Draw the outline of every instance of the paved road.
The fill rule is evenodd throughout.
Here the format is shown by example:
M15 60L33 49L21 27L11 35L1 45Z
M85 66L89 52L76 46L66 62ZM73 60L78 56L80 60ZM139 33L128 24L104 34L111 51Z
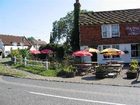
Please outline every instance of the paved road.
M140 105L140 88L134 87L129 87L111 86L101 85L81 84L72 83L54 82L44 81L25 79L9 77L0 77L0 105Z

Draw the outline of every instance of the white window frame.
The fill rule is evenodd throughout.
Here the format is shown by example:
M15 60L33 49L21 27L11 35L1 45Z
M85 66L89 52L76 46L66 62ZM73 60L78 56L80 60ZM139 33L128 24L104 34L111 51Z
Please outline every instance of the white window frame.
M102 38L112 38L112 37L120 37L120 27L119 27L119 24L105 24L101 26L101 31L102 31ZM116 27L116 28L113 28L113 27ZM118 33L118 34L115 34ZM114 35L113 34L114 33ZM117 32L118 31L118 32Z
M138 44L131 44L131 57L134 58L132 57L137 58L139 58L140 56L140 47L139 49L140 45ZM137 46L139 48L133 49L132 49L132 46Z

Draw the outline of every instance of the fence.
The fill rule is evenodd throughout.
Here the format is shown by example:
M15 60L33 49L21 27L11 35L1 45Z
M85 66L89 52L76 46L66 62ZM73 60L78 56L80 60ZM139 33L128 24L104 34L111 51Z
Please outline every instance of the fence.
M25 57L24 59L22 58L17 58L15 57L11 60L15 63L13 64L21 63L19 64L24 64L26 66L38 66L43 67L47 69L48 69L49 65L49 62L47 61L40 61L34 60L30 60Z

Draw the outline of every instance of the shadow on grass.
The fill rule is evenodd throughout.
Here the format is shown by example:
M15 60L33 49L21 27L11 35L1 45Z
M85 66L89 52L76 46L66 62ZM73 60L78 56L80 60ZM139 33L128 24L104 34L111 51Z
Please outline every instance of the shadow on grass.
M6 62L1 62L2 64L7 65L12 65L14 63L11 61L4 61Z

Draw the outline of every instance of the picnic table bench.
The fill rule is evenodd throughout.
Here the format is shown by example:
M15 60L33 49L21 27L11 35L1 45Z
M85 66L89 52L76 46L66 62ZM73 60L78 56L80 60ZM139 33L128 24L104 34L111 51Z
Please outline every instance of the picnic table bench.
M136 81L138 80L140 72L140 66L137 70L137 74Z
M109 77L116 77L119 73L120 75L121 70L122 72L123 65L121 64L105 64L107 65L102 65L105 70L106 70Z
M75 68L76 66L77 72L79 75L84 75L91 71L92 67L92 64L88 63L82 63L78 64L74 64Z

